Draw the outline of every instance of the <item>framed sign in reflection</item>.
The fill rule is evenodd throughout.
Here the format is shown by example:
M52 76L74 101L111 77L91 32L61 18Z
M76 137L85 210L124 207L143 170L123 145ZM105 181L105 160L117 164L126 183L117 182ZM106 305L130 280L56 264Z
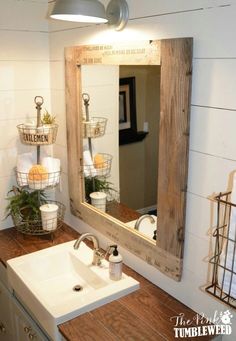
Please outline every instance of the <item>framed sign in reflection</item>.
M120 78L119 95L119 130L124 130L128 129L137 130L136 121L136 96L135 81L135 77L129 77L127 78Z

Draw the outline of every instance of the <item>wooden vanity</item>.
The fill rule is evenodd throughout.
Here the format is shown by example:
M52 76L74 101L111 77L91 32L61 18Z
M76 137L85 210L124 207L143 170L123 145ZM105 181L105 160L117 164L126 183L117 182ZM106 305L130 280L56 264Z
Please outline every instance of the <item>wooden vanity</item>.
M177 340L174 336L174 322L170 318L184 312L185 317L192 320L196 313L128 267L124 265L123 269L126 274L132 276L140 282L140 288L139 290L120 299L116 300L101 307L60 325L59 329L65 340L72 341L80 341L92 340L96 341L113 340L119 340L123 341L128 340L139 341ZM64 224L62 228L56 232L53 241L47 236L38 237L30 236L25 236L18 232L13 228L0 231L0 261L6 268L6 261L12 258L39 250L78 238L78 233L68 226ZM210 340L210 337L198 337L194 340Z

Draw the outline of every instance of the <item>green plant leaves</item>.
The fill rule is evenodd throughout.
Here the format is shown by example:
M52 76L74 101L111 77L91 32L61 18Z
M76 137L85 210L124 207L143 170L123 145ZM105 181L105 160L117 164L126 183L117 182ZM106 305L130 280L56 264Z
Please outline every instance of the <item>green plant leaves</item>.
M85 191L86 199L89 203L90 201L90 199L89 194L93 192L104 192L109 195L112 196L112 193L117 191L111 186L113 185L112 183L107 181L105 178L91 177L86 177L84 178L85 184Z
M35 220L40 216L40 212L39 207L43 204L47 203L46 196L44 191L34 191L30 192L30 191L18 188L14 186L8 193L8 198L6 198L9 202L6 208L6 218L11 215L16 216L21 216L25 220Z

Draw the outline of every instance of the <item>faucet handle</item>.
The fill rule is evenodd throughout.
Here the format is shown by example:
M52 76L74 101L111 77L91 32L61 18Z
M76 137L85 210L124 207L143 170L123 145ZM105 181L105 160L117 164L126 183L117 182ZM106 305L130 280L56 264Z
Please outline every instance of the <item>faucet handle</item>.
M103 258L105 258L105 253L100 249L96 249L94 250L96 255L102 259Z
M93 265L99 265L101 264L101 260L105 258L105 255L103 251L102 251L98 248L96 249L94 249Z

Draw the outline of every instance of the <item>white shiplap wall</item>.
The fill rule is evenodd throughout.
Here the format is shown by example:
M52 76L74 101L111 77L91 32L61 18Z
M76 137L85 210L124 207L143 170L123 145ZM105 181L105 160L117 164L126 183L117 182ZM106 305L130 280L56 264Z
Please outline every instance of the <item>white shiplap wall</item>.
M139 272L187 305L199 312L203 312L212 317L215 310L221 311L227 308L205 293L202 287L206 282L209 276L207 259L212 251L212 240L209 234L209 229L215 225L215 207L208 198L214 193L226 190L229 186L229 174L236 169L236 143L235 138L236 116L236 98L235 94L236 74L236 32L235 28L236 6L236 0L171 0L167 1L157 0L128 0L130 11L130 20L126 29L121 32L115 32L109 29L104 25L84 27L80 24L52 22L50 27L51 73L52 77L60 80L60 86L52 87L52 105L57 113L58 104L54 100L57 94L61 105L58 110L62 116L61 121L65 121L64 84L64 47L68 46L95 43L107 43L117 41L170 38L177 37L194 37L193 81L191 119L189 170L184 266L183 277L181 283L176 283L124 250L122 250L125 260ZM87 231L93 229L72 216L67 211L67 221L81 231ZM56 148L56 153L62 157L66 166L66 141L61 139ZM65 191L58 196L69 205L66 182L64 182ZM233 328L233 335L225 338L229 340L236 340L236 328ZM103 246L109 241L100 236ZM66 181L67 175L65 167L64 180Z
M5 199L10 188L15 183L15 179L13 169L16 164L16 157L18 153L29 151L29 148L20 144L17 132L16 125L22 123L28 118L35 117L36 113L34 98L37 94L43 96L45 101L45 107L50 109L50 87L48 25L46 18L47 10L47 0L0 0L0 40L1 44L0 53L0 159L0 229L12 226L12 219L3 220L7 203Z
M36 115L33 102L34 95L43 95L46 102L45 106L52 109L60 125L59 134L54 150L57 156L62 159L63 181L62 191L58 193L58 198L64 201L68 206L66 218L67 222L82 232L93 229L71 215L69 209L67 182L66 128L65 118L64 47L83 44L192 36L194 40L193 85L191 120L189 176L188 188L186 234L183 278L180 284L172 281L125 250L121 250L126 262L152 281L192 308L211 316L215 310L221 311L227 308L203 292L201 286L206 283L208 276L208 264L206 259L212 249L212 241L208 234L209 228L215 224L215 209L207 198L214 193L227 189L229 174L236 169L236 146L234 130L236 123L236 96L234 95L236 75L236 32L235 28L236 0L128 0L131 20L123 32L115 32L102 25L97 26L58 22L50 22L50 47L48 43L47 0L0 0L0 128L2 133L0 140L0 217L3 217L6 194L14 180L13 173L17 153L26 149L19 142L15 126L26 118ZM13 224L9 220L0 222L0 228L5 228ZM99 236L102 246L107 245L108 241L103 236ZM236 330L233 326L233 335L226 340L236 340Z

